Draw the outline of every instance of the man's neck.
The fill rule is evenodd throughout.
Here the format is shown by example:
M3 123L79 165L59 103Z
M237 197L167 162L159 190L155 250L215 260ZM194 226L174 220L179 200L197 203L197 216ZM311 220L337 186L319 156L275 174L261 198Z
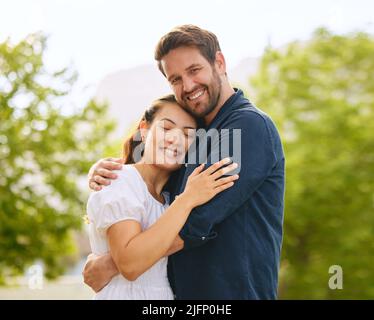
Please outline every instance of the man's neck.
M227 82L222 86L222 88L220 98L215 109L204 118L205 124L205 125L209 125L213 120L221 109L224 104L235 92L234 88Z

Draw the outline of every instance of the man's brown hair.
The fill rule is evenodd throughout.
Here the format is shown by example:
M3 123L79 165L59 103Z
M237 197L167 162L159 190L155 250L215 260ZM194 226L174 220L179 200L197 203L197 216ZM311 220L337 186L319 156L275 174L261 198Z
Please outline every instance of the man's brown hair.
M184 25L178 26L173 29L168 33L161 38L158 43L155 50L155 59L158 63L158 67L163 74L165 75L164 71L161 64L161 59L166 55L172 50L181 47L196 47L208 62L212 64L215 62L216 52L221 51L219 43L217 37L211 32L200 28L194 25L187 24L189 25Z

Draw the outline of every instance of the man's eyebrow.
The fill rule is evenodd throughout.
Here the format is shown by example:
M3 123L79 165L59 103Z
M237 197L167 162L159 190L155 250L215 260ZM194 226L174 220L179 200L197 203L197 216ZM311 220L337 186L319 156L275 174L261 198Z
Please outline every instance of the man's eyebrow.
M193 68L197 67L201 67L201 65L196 63L195 63L191 65L187 68L186 69L187 71Z
M185 70L188 71L191 69L195 68L196 67L201 67L201 65L196 63L195 63L191 65L186 68ZM173 78L177 77L177 75L173 74L171 75L166 79L170 82Z

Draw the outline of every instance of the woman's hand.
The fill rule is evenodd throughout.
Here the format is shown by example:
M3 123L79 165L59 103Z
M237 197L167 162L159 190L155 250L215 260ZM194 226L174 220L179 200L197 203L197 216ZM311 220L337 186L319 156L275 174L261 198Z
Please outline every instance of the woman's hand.
M237 163L233 163L223 168L221 167L231 162L230 158L226 158L218 162L217 162L204 171L203 172L204 164L201 165L194 170L189 177L184 191L181 195L189 202L192 207L196 207L205 203L212 199L217 194L233 186L235 181L239 178L238 174L222 178L221 177L238 167Z

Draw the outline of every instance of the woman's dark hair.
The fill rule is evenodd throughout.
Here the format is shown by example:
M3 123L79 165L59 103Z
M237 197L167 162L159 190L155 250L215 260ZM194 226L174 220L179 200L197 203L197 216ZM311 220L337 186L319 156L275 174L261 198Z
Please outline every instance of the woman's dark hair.
M173 103L178 104L173 94L169 94L161 97L152 102L151 106L146 110L141 119L137 127L133 133L124 141L123 146L123 158L125 164L133 164L139 161L144 151L144 145L142 145L142 142L140 130L140 122L144 120L150 125L153 121L155 116L165 103Z

